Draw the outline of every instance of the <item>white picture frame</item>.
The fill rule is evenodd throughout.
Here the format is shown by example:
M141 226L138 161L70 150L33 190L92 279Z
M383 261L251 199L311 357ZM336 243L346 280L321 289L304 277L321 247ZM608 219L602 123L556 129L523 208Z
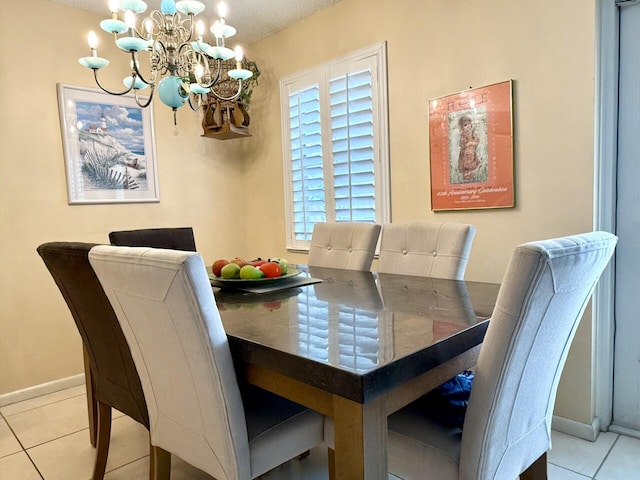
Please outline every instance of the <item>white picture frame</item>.
M159 202L158 173L155 146L152 104L145 108L139 107L132 95L120 96L107 94L101 90L58 84L58 101L65 162L69 204L90 204Z

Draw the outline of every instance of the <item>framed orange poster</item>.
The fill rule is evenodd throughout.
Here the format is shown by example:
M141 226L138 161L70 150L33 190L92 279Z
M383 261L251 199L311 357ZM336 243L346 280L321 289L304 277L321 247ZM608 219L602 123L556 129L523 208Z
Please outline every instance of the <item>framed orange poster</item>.
M505 208L514 206L512 91L512 80L503 82L430 100L429 107L430 160L432 210L482 209L489 208Z

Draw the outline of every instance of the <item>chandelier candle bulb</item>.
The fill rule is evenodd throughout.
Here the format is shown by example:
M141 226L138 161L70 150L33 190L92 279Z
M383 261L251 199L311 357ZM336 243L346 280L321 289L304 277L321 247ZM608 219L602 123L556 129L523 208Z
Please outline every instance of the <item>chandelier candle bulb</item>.
M204 22L200 20L199 20L196 25L196 29L198 37L198 43L202 43L203 39L203 35L205 30Z
M245 80L252 77L252 72L248 70L242 68L243 50L239 45L235 47L236 70L230 70L228 73L229 76L237 80Z
M91 30L88 35L88 43L90 48L91 56L95 58L96 56L97 58L97 48L98 42L96 33L92 30Z
M117 20L117 14L119 7L119 1L117 0L109 0L109 10L111 11L113 20Z
M242 67L243 51L242 47L236 45L235 49L236 69L240 70Z
M216 45L220 47L221 45L222 47L224 42L223 31L223 27L222 23L218 20L216 20L213 25L210 29L214 36L216 40Z
M222 0L221 2L219 2L217 10L218 10L218 14L223 25L225 23L225 19L228 12L226 5Z
M80 64L88 68L95 70L105 67L109 62L105 59L97 56L97 45L98 43L97 36L94 31L90 31L88 35L88 43L90 48L90 52L91 56L87 57L83 57L78 60Z
M135 15L132 10L127 10L125 13L125 22L129 30L129 35L132 37L136 36L135 35Z

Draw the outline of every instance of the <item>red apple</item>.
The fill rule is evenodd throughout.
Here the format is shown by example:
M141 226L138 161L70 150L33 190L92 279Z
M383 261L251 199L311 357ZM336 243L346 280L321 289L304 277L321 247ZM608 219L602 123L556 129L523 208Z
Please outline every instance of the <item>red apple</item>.
M226 265L229 263L226 259L219 259L214 262L212 266L212 271L215 276L220 277L221 275L221 269Z
M281 276L281 269L280 265L276 262L266 262L259 267L261 271L265 273L265 277L269 278L273 278Z

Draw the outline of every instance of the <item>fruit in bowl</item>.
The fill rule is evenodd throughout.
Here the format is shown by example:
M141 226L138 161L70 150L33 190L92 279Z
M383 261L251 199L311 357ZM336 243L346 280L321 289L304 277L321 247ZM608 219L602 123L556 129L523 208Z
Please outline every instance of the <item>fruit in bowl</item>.
M267 260L265 260L259 257L256 259L251 261L250 264L256 267L258 267L269 261Z
M244 258L240 257L236 257L231 260L230 259L230 263L234 263L240 266L241 267L242 267L250 262L247 262Z
M270 278L276 278L282 275L281 267L279 263L273 261L269 261L262 264L258 267L263 273L265 277Z
M230 279L239 278L241 268L238 264L234 263L228 263L222 267L220 272L222 278L226 279Z
M229 264L229 261L225 259L217 259L212 265L212 272L215 276L220 277L222 268L226 265Z
M239 276L241 279L250 280L263 278L266 274L259 269L259 268L254 266L250 264L246 264L240 269Z
M287 274L288 270L288 262L286 259L282 258L274 258L270 260L279 264L281 269L281 275L283 275Z
M276 258L265 260L259 257L251 261L247 261L243 258L237 256L230 260L222 259L216 260L212 265L212 272L214 276L226 279L242 279L251 280L265 278L277 278L287 274L289 269L287 260L282 258Z

